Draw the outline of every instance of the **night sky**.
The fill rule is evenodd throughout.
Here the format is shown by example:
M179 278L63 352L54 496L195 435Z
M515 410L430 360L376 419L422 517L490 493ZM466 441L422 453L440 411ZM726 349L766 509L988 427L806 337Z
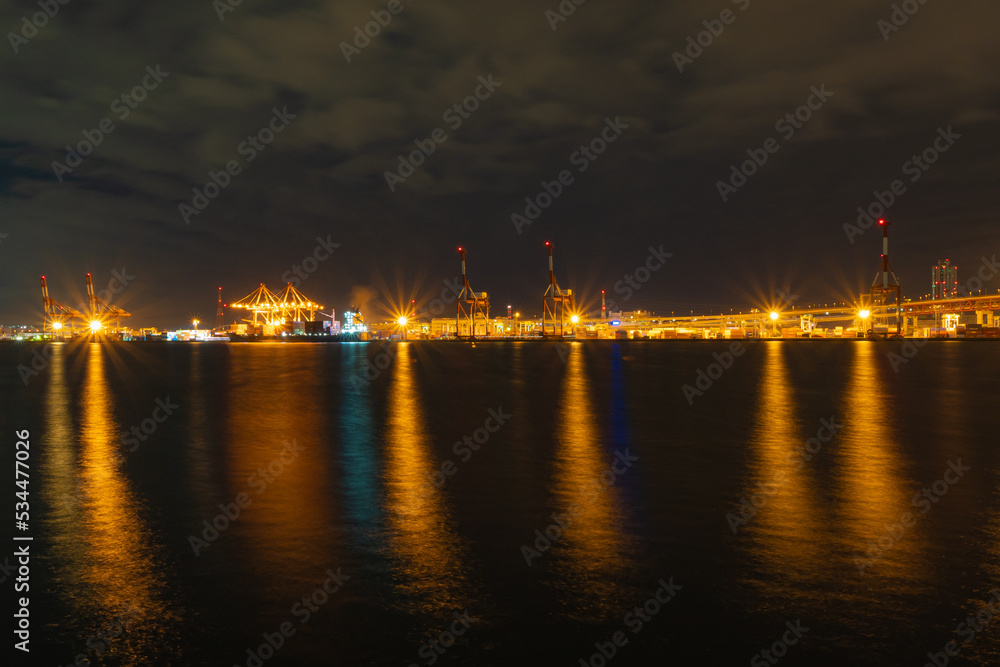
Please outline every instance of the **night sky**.
M544 240L554 241L558 283L579 293L582 304L599 308L599 293L645 264L652 245L673 255L624 305L664 313L765 305L784 287L802 304L846 299L872 283L882 246L875 230L850 238L845 228L897 179L906 189L890 207L892 263L908 298L929 293L931 265L944 257L958 264L961 283L1000 249L998 168L1000 164L1000 6L993 0L906 2L912 16L886 2L715 1L588 0L563 17L556 2L434 0L289 2L246 0L234 6L208 0L155 3L42 0L59 8L36 33L21 18L41 11L37 2L1 2L4 33L0 112L0 323L41 322L40 274L47 274L53 298L77 307L83 300L85 272L103 290L116 270L134 277L113 301L133 313L132 326L179 327L196 317L214 324L216 287L223 286L227 303L266 283L276 292L292 266L313 255L318 237L340 245L298 288L339 314L358 298L374 317L388 300L430 302L460 273L457 245L467 247L471 285L490 294L495 315L511 304L526 315L538 314L548 278ZM512 218L565 170L573 180L531 224L516 225ZM401 158L430 141L445 139L404 182L386 183ZM229 162L238 173L195 215L182 211ZM768 159L736 192L719 190L749 150ZM577 152L617 121L614 139L594 161ZM946 151L924 170L910 163L950 129ZM85 131L101 143L67 173L67 148L85 141ZM246 140L270 125L281 129L259 150ZM699 52L687 40L711 28L722 32ZM354 31L377 19L387 23L366 44ZM453 109L478 89L482 98L465 119ZM783 118L812 100L797 128ZM821 103L812 90L833 93Z

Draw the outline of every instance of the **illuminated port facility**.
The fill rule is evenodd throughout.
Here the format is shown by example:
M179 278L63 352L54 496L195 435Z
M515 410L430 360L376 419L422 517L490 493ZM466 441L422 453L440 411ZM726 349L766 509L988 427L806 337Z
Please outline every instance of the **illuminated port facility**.
M932 292L927 300L903 300L901 285L889 262L889 222L881 218L882 241L877 273L868 292L843 302L802 307L787 303L762 301L738 312L668 316L640 310L609 312L602 289L600 309L582 307L574 290L561 288L556 278L553 243L544 242L548 279L543 288L540 280L537 311L523 316L508 306L505 317L491 316L489 293L473 291L467 272L467 248L459 247L463 287L455 295L452 313L439 299L429 305L413 301L404 309L382 306L389 317L383 322L366 322L356 305L345 311L342 323L290 283L276 294L261 282L255 291L228 306L246 315L230 325L223 324L222 290L219 286L215 329L199 329L195 319L193 330L170 332L169 340L252 340L321 337L330 340L407 339L582 339L859 338L1000 338L995 316L1000 307L1000 294L958 297L956 269L945 261L934 267ZM74 309L50 297L46 278L42 276L43 327L38 336L53 338L93 335L130 339L138 332L120 328L121 321L132 314L95 295L91 275L86 274L88 305ZM140 333L157 337L161 332L143 329Z

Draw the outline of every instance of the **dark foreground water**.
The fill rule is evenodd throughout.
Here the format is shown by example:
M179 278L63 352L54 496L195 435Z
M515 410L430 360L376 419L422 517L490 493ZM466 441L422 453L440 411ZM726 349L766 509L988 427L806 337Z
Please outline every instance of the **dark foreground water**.
M974 341L930 343L904 364L888 357L900 344L847 341L752 342L730 361L727 342L619 342L558 344L195 344L55 345L24 383L17 369L44 346L0 346L4 496L13 511L14 430L31 431L31 664L277 665L567 665L612 665L923 665L953 641L951 664L1000 665L1000 524L1000 345ZM15 595L8 557L3 574L5 634L9 642ZM697 382L699 369L718 377L698 395L682 389ZM732 368L711 367L716 353ZM15 550L7 537L0 558Z

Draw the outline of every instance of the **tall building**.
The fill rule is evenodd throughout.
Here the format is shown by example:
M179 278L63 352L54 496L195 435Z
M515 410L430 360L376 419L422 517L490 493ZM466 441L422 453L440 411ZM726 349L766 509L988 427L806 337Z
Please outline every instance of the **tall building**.
M936 300L943 299L958 298L958 279L957 275L958 267L951 264L949 259L939 261L932 269L932 299Z

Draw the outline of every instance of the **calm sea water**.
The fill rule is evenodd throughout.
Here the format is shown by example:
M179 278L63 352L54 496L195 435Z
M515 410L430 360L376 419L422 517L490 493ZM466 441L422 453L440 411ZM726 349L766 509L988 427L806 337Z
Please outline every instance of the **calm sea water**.
M14 430L31 430L31 664L70 665L81 655L93 664L256 665L762 665L774 660L790 665L924 665L951 640L962 655L949 664L1000 665L1000 580L1000 410L997 402L1000 345L975 341L930 343L904 364L889 357L901 345L860 341L748 342L740 356L727 358L728 342L589 342L585 343L216 344L56 344L25 385L17 369L43 346L0 346L2 448L13 471ZM13 473L4 473L7 502L13 503ZM13 612L13 574L2 583ZM280 650L260 649L269 634Z

